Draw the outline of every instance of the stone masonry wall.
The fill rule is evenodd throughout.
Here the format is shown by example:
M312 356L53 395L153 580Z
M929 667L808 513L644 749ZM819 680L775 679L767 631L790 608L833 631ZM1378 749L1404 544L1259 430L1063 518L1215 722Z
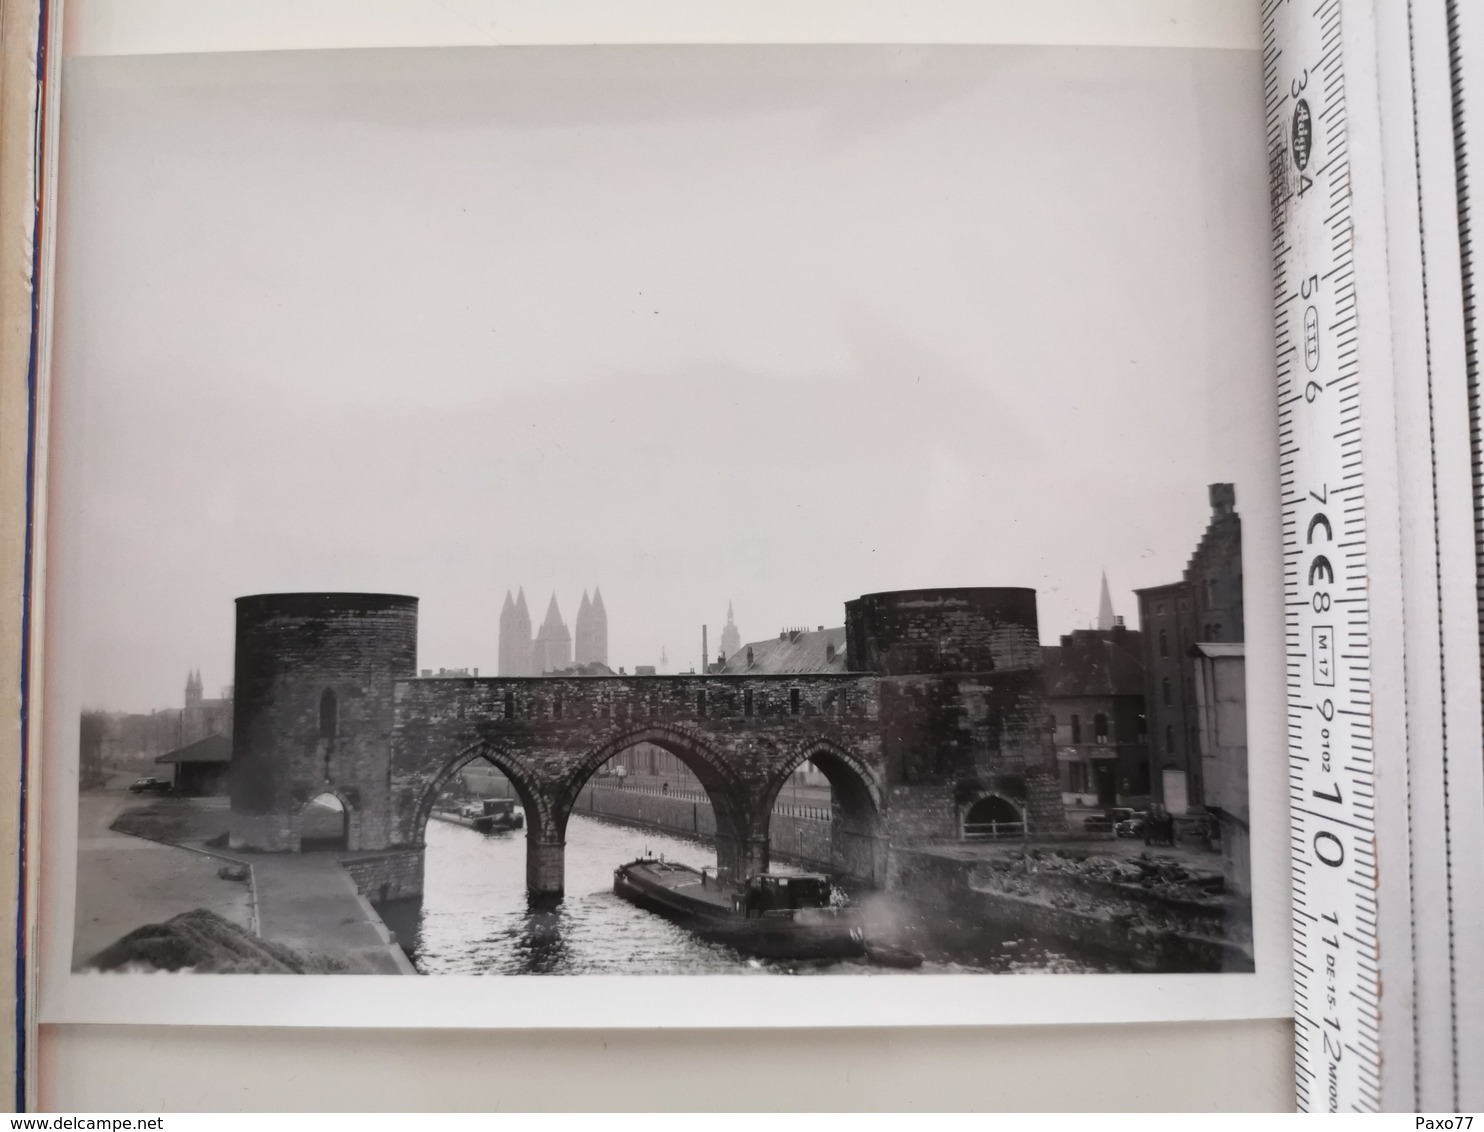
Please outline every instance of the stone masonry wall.
M868 677L814 674L777 677L737 676L506 679L502 678L406 680L396 683L397 722L392 739L391 787L397 841L418 844L433 792L465 761L478 755L497 765L513 784L541 838L562 841L566 815L584 783L606 760L638 742L652 742L686 761L714 801L719 839L759 844L772 797L800 761L827 753L866 783L867 796L880 794L880 747L876 682Z
M602 786L589 786L583 790L574 812L616 819L627 823L711 841L715 834L715 822L711 805L703 800L695 801ZM772 856L782 857L808 868L831 873L842 871L843 862L837 861L832 851L832 826L830 822L774 812L769 820L769 845Z
M967 809L987 794L1003 796L1028 815L1033 834L1058 833L1066 827L1056 777L1055 749L1046 730L1041 675L1038 667L982 675L893 677L881 681L881 714L884 772L890 785L888 830L894 845L957 838Z
M377 594L280 594L237 599L235 698L232 777L233 847L275 851L298 850L302 807L322 792L334 792L348 811L349 849L383 848L390 844L387 767L395 678L416 672L417 599Z
M342 858L341 863L355 882L359 892L374 904L420 896L423 892L424 854L423 849L407 849Z
M1040 665L1036 596L1034 589L999 588L898 591L866 595L846 603L847 669L894 676L945 673L982 673Z

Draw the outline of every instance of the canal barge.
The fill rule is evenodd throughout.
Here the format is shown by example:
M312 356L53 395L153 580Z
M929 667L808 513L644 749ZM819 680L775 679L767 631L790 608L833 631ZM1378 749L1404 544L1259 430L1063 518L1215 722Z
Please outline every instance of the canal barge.
M468 804L455 811L442 810L433 812L432 816L439 820L473 829L482 833L499 832L523 828L524 824L524 813L509 799L486 799L481 802Z
M647 910L658 913L708 939L729 945L744 953L758 957L788 959L847 958L864 954L864 931L852 911L831 906L829 879L819 874L758 874L741 886L722 883L715 876L683 864L643 857L615 869L614 890L619 897Z

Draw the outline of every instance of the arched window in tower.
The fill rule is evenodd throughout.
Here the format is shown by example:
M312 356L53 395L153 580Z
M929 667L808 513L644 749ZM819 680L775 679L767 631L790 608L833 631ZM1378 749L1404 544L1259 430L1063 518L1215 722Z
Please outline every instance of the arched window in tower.
M321 738L330 739L336 736L338 728L338 705L337 698L333 690L327 688L322 693L319 703L319 734Z
M1167 754L1172 755L1176 753L1175 748L1174 730L1172 725L1167 725L1165 731L1165 746Z
M1169 653L1169 646L1168 633L1166 629L1160 628L1158 635L1158 651L1161 658L1168 657Z
M1168 677L1162 678L1162 704L1167 707L1172 705L1172 687L1171 682Z

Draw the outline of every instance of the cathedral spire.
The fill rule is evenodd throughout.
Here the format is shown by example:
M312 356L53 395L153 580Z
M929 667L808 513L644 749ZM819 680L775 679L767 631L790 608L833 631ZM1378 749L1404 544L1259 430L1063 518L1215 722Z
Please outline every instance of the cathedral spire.
M502 676L515 676L524 674L519 668L517 640L516 611L511 592L507 589L499 619L498 660L498 674Z
M562 620L556 597L553 591L547 612L533 644L532 675L540 675L550 671L558 671L572 665L572 637L566 625Z
M1097 625L1098 630L1110 630L1114 628L1116 623L1105 569L1102 574Z
M553 592L549 602L548 609L542 625L542 631L550 630L554 631L565 627L561 617L556 596Z
M600 663L606 665L608 660L607 633L607 622L600 589L595 587L592 599L588 599L587 590L583 591L582 604L577 615L575 629L575 657L578 664Z
M727 658L733 655L741 648L740 632L734 621L733 604L729 598L726 624L722 629L720 644L722 655Z

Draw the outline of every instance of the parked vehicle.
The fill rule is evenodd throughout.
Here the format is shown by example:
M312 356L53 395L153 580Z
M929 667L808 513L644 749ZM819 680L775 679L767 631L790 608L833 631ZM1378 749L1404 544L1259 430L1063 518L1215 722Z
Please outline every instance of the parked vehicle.
M172 788L171 781L150 777L143 777L134 781L128 788L130 793L141 794L145 793L168 794Z
M1136 817L1134 810L1124 807L1115 807L1093 815L1084 820L1083 825L1084 831L1094 833L1116 833L1119 825Z
M1132 817L1119 821L1115 827L1115 835L1122 838L1135 838L1143 836L1147 816L1147 812L1137 812Z

